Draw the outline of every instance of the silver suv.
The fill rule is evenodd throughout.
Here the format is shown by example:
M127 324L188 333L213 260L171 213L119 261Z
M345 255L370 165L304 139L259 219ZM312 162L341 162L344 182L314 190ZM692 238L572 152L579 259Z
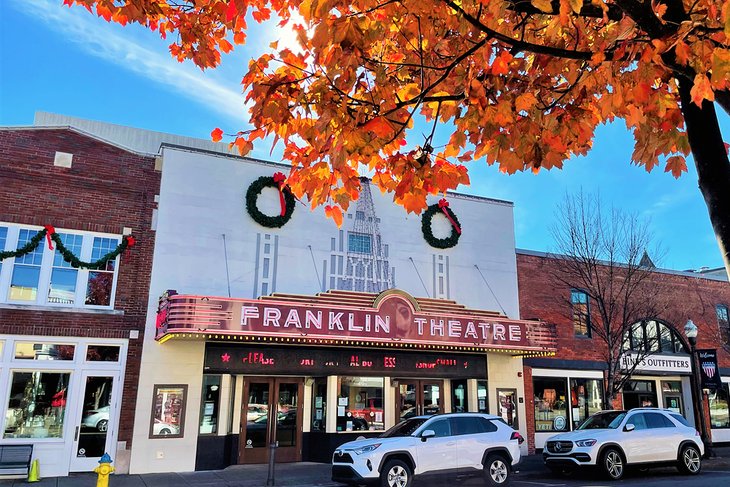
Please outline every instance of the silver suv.
M609 479L617 480L623 477L627 466L632 465L644 467L673 464L684 474L696 474L700 472L704 446L696 429L689 425L683 416L670 410L653 408L638 408L627 411L603 411L591 416L573 432L553 436L548 439L543 450L543 458L546 466L554 472L559 473L579 467L598 466Z
M520 460L520 445L523 441L522 436L497 416L477 413L453 413L430 416L417 416L401 422L378 437L357 440L346 443L337 448L332 458L332 480L350 485L377 485L383 487L410 487L414 477L427 479L445 476L452 480L459 476L484 475L487 485L496 486L507 484L511 473Z

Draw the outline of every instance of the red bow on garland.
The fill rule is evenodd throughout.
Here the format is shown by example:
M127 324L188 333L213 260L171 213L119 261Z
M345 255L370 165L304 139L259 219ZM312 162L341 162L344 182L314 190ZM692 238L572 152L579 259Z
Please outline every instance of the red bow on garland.
M273 176L273 180L278 185L280 201L280 216L285 216L286 212L286 206L285 199L283 193L283 188L286 180L286 176L280 172L276 172Z
M135 237L131 236L133 235L129 235L124 237L126 239L127 245L125 251L125 257L128 257L129 253L129 250L135 245L136 241Z
M438 206L450 222L455 230L456 230L457 234L461 235L461 230L460 228L451 216L447 209L449 205L448 201L444 198L443 198L438 201Z
M51 225L45 225L44 227L46 230L46 239L50 250L54 250L52 244L51 236L55 233L55 228Z

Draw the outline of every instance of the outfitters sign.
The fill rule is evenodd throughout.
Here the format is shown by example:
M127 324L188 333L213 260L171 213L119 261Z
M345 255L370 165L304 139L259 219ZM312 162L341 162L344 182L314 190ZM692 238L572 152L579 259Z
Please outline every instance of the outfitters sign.
M701 388L717 389L722 387L722 384L718 365L717 352L715 349L707 349L703 350L696 350L699 362L701 382Z

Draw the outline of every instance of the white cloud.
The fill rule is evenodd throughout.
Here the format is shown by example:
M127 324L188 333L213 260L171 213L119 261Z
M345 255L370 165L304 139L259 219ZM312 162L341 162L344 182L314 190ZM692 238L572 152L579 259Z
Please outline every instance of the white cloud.
M180 63L171 57L164 42L160 42L156 50L143 46L134 34L138 27L132 26L121 28L111 25L78 7L69 8L62 6L57 1L45 0L16 0L15 7L36 19L40 19L50 27L76 43L83 51L169 88L206 108L217 112L229 118L237 124L248 123L247 112L244 105L244 96L238 91L230 89L224 84L213 79L213 72L202 72L190 62Z

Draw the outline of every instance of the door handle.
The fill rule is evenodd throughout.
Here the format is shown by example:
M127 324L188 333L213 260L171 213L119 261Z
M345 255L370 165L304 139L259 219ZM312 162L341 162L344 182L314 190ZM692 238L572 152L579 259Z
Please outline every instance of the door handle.
M447 441L446 446L455 446L456 444L456 442L452 442L454 441L450 442L448 442Z
M75 429L74 441L78 441L79 434L79 430L80 428L78 425Z

